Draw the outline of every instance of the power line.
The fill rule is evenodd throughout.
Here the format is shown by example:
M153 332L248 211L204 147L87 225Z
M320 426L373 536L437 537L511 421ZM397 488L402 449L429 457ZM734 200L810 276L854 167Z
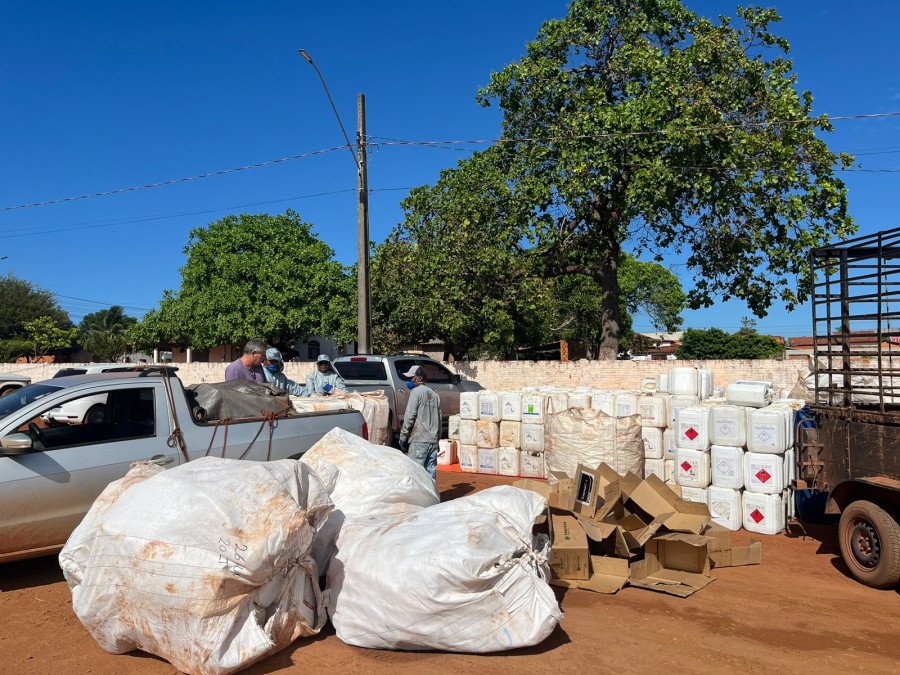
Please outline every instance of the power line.
M150 311L150 308L126 305L119 303L104 301L87 299L55 293L56 292L51 292L55 297L92 304L105 306L109 307L117 305L125 309L130 309L142 311Z

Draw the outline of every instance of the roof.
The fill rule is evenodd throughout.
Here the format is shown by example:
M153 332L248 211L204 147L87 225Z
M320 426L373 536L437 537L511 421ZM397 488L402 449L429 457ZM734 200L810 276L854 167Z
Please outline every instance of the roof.
M683 331L679 331L670 333L660 332L637 332L635 333L651 340L660 341L667 341L671 342L676 341L681 341L684 335Z
M874 331L861 331L851 333L848 340L850 344L870 344L874 345L879 343L877 335ZM814 338L810 336L788 338L788 345L793 348L813 347L814 343ZM829 335L818 336L818 345L833 345L839 343L841 339L841 333L833 333ZM883 336L882 343L890 341Z

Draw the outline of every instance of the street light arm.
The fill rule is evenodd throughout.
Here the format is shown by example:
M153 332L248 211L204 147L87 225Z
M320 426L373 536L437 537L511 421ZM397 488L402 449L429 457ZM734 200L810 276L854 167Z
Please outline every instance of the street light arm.
M298 53L305 60L314 68L323 86L323 88L330 103L346 142L347 147L354 159L354 164L359 172L360 165L358 155L353 149L353 145L347 133L326 83L323 75L310 56L305 50L299 48Z

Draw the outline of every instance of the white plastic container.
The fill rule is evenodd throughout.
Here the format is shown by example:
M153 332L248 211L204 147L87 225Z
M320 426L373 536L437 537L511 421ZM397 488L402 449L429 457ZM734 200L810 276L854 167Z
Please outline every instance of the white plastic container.
M550 392L547 399L547 413L552 414L566 411L569 406L569 396L568 392L560 390L555 390Z
M710 450L711 460L711 479L712 485L720 488L739 489L744 489L744 449L730 446L713 445Z
M693 367L675 367L669 370L668 379L668 391L674 395L684 395L697 396L699 389L699 379L698 370Z
M747 531L761 534L776 535L784 529L785 525L786 498L781 493L773 494L761 494L745 491L742 497L742 516L743 526Z
M620 417L627 417L638 413L637 402L637 396L630 392L615 392L615 416Z
M644 455L646 459L663 460L663 434L661 429L653 427L641 427L641 431L644 444Z
M457 446L458 458L461 472L476 473L478 468L478 448L474 445L465 445L461 444Z
M765 408L755 409L750 412L747 447L750 451L758 453L783 454L789 446L788 440L789 418L793 419L793 413L790 409L771 406Z
M788 484L785 473L785 458L780 455L746 452L744 458L744 467L745 489L750 492L765 494L780 494Z
M500 422L500 438L499 442L501 447L508 447L521 448L521 422L505 420Z
M460 392L460 418L464 420L474 420L478 418L479 408L478 402L479 392Z
M784 456L784 468L786 484L785 488L791 488L797 477L797 471L795 451L793 449L789 449Z
M742 522L742 490L712 486L708 490L708 506L712 520L723 527L733 531L741 530Z
M709 398L712 396L714 388L714 375L712 370L704 368L698 369L698 395L702 401Z
M522 396L517 392L503 392L500 394L501 400L501 420L512 421L521 421L522 405Z
M589 393L573 393L568 394L568 405L569 409L586 409L590 408L591 396Z
M680 485L686 487L707 488L710 484L710 457L709 453L692 449L679 448L675 462L675 482Z
M437 465L447 466L457 463L457 442L449 440L439 440L439 450L437 458Z
M525 424L534 424L543 425L545 421L546 404L546 400L543 395L537 394L522 395L521 404L521 421Z
M499 423L486 420L479 420L475 422L476 426L476 445L480 448L495 448L499 447L500 434L499 427Z
M478 473L483 474L498 474L498 448L478 448Z
M488 391L481 391L479 394L479 419L490 421L499 422L501 418L500 397L496 392Z
M451 415L448 419L448 438L451 440L459 440L460 425L461 419L459 415Z
M654 474L661 480L665 481L665 461L661 459L645 459L643 478L647 478L650 474Z
M663 431L663 459L675 461L677 451L677 446L675 443L675 435L673 429L668 428Z
M700 450L707 450L709 446L710 408L682 408L677 411L675 429L675 443L679 449L684 448Z
M657 377L657 393L671 393L669 389L669 377L668 373L660 373Z
M543 453L544 449L544 427L541 425L523 423L521 427L521 449L526 451Z
M667 407L665 398L654 395L642 396L637 399L638 407L638 411L641 417L641 426L648 427L664 428L668 426Z
M682 496L680 497L685 501L706 504L708 497L708 489L689 487L683 487L681 489Z
M717 406L710 408L710 440L713 445L730 446L741 448L747 444L747 408L727 405L723 406Z
M497 449L498 465L498 474L506 476L518 476L520 473L520 452L517 448L509 447L501 447Z
M658 382L656 378L651 377L647 378L642 378L640 389L641 393L647 394L651 394L656 393L657 389Z
M476 420L468 419L461 419L459 427L459 436L458 440L461 445L474 446L477 444L477 435Z
M520 469L522 477L533 478L545 478L545 464L543 452L533 452L522 450L520 452Z
M615 395L609 391L596 391L592 394L591 401L591 409L599 410L605 414L611 416L615 416L615 411L614 407L615 403Z
M666 459L664 461L665 470L664 471L664 481L667 483L674 484L675 482L674 478L675 474L674 468L675 464L674 460Z
M668 426L675 428L676 424L676 416L679 409L690 407L697 407L700 403L699 397L695 395L686 396L676 395L672 395L668 402Z
M726 399L729 404L759 408L769 405L774 398L774 392L771 382L755 381L737 381L726 386Z

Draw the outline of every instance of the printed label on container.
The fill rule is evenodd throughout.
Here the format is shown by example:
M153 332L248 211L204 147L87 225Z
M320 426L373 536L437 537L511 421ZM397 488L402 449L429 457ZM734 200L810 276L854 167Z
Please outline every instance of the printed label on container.
M720 517L724 519L729 519L731 516L731 506L729 502L725 501L714 501L713 504L713 512Z
M753 430L753 437L756 444L773 447L775 446L776 434L774 425L769 425L755 424Z
M736 464L734 460L721 459L716 462L715 468L718 475L729 477L735 477L735 472Z
M460 409L462 414L468 415L474 413L473 407L471 402L467 400L462 400L460 404Z
M682 434L691 441L694 441L699 435L699 433L694 427L690 426L686 428L682 427Z
M719 436L730 438L734 433L735 430L732 421L728 420L725 420L718 423L716 429Z
M758 471L755 475L760 482L764 484L773 477L769 474L765 468Z
M757 509L754 509L749 515L754 522L758 524L765 519L765 515Z

